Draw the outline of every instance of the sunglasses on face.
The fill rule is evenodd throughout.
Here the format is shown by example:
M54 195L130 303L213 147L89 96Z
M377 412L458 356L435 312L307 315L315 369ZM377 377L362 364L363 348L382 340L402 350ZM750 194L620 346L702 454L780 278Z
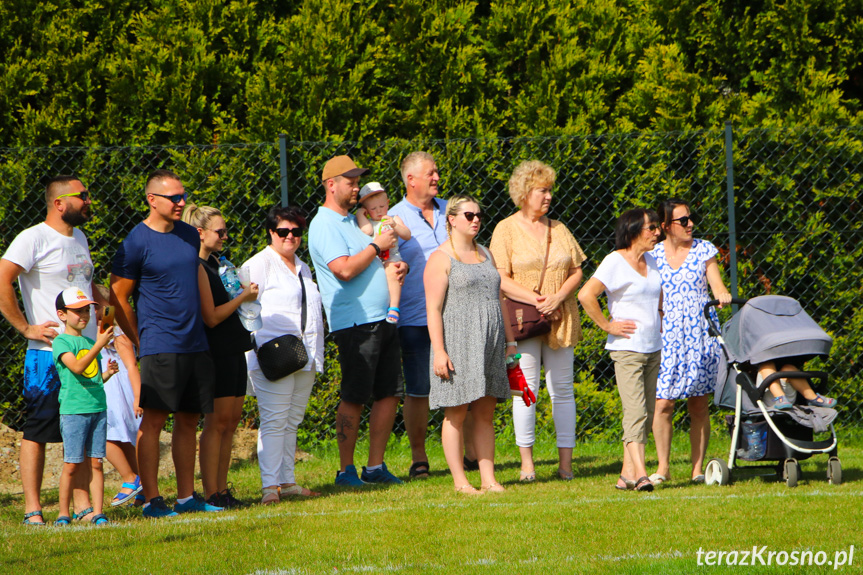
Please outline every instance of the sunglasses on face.
M651 224L642 228L642 231L646 230L650 232L651 233L653 233L659 229L659 226L656 224Z
M472 222L476 217L478 221L481 221L482 217L482 212L472 212L464 211L466 212L462 212L462 214L468 222Z
M61 198L77 196L84 202L88 201L90 195L89 191L84 191L64 194L57 196L56 200Z
M168 199L170 201L177 206L181 202L187 200L187 194L167 195L151 193L152 195Z
M689 216L684 216L679 218L671 219L671 222L677 222L683 227L687 227L690 223L695 224L695 219L694 215L690 214Z
M300 226L295 228L277 228L273 231L281 238L285 238L289 235L292 235L296 238L302 238L303 230Z
M223 229L209 230L217 234L220 239L227 239L228 237L228 232L226 228L221 228Z

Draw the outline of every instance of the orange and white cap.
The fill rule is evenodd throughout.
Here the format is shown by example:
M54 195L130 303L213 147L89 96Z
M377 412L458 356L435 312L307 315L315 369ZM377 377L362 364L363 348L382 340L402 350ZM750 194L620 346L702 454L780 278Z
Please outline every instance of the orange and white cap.
M56 309L59 310L66 308L71 309L78 309L93 304L97 303L91 299L78 287L69 287L62 291L56 298Z

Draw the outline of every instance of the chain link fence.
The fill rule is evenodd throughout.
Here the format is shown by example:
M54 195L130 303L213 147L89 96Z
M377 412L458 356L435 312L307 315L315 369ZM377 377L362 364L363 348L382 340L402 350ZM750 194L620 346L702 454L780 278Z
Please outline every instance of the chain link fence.
M487 215L479 240L487 245L495 224L515 211L506 187L511 171L521 160L540 159L556 169L557 176L550 216L567 224L587 255L585 278L612 248L615 218L629 207L654 207L659 199L673 196L689 200L698 219L695 236L709 239L720 248L725 279L745 298L769 293L793 296L834 338L833 354L824 367L831 375L830 393L841 399L840 419L845 423L858 421L862 397L860 367L863 350L863 312L860 307L863 236L858 190L863 172L863 129L750 130L733 134L728 125L725 130L679 133L646 133L574 137L416 141L292 142L283 137L271 144L153 147L0 149L0 249L5 250L17 232L44 220L43 180L63 172L77 175L92 192L95 216L84 228L90 242L98 281L108 282L111 257L124 237L147 214L142 186L150 170L165 167L178 173L195 203L221 208L229 224L228 258L238 264L265 246L264 217L270 206L284 201L301 206L311 217L324 198L319 175L326 160L336 154L350 154L359 165L373 171L364 181L381 181L394 203L404 193L399 172L401 158L418 148L433 153L440 171L442 196L465 192L479 199ZM604 334L583 316L584 340L574 351L579 441L619 437L620 411L611 361L604 349ZM5 424L16 428L24 421L20 393L25 343L5 321L0 326L0 416ZM333 343L328 338L326 368L315 387L299 439L310 441L332 437L340 374ZM539 396L538 425L540 433L553 434L550 402L544 388ZM509 410L500 407L497 414L499 428L511 426ZM674 418L678 429L688 425L681 404ZM247 402L247 425L255 425L254 399ZM439 432L442 413L433 413L429 428ZM304 245L298 255L311 264ZM729 203L728 185L733 180L734 195Z

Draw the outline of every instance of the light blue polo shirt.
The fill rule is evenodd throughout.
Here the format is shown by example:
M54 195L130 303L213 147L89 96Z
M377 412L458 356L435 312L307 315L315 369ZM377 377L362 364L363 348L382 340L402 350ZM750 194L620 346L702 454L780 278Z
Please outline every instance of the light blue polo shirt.
M410 267L401 292L399 326L427 326L426 305L423 277L425 266L432 252L448 238L446 227L446 201L433 198L434 208L433 226L423 217L421 209L404 199L388 210L388 215L397 215L410 230L412 237L408 240L399 239L399 252Z
M350 281L344 282L336 278L327 265L341 256L352 256L367 248L373 238L360 231L354 214L343 216L321 205L309 227L309 249L329 326L331 332L355 326L384 320L390 300L383 263L376 256L368 267Z

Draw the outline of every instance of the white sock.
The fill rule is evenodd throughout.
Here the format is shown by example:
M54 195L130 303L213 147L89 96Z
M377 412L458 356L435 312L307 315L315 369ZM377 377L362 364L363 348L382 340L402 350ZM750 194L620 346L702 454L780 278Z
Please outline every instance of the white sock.
M378 470L382 468L382 464L381 464L374 466L370 466L366 467L366 471L368 472L372 472Z
M176 501L177 504L183 504L191 500L194 497L190 496L189 497L180 499L179 497Z

